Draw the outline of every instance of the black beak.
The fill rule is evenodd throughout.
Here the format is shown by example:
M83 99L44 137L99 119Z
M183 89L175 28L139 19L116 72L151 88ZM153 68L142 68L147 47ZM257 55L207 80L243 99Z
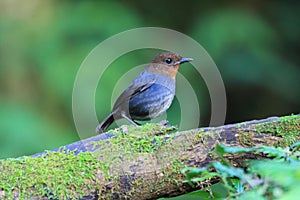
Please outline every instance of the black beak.
M183 63L192 61L194 59L190 58L181 58L180 60L175 63L175 65L179 64L183 64Z

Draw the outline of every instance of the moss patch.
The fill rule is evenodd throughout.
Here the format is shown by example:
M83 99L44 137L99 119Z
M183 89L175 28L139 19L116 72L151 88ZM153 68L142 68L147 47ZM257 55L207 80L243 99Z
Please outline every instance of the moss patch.
M95 190L95 184L97 181L95 177L96 171L98 169L106 170L107 166L96 159L95 158L92 153L86 152L82 152L77 155L72 152L67 152L63 150L60 152L49 152L39 157L25 157L14 159L1 160L0 169L1 173L0 184L0 190L1 198L12 199L17 195L18 199L24 199L28 198L30 199L35 196L39 199L46 196L49 198L60 199L77 199L82 197L88 192Z
M298 115L290 115L292 116L288 116L280 117L279 123L271 123L259 124L254 126L259 133L271 133L275 136L280 136L284 139L279 142L279 146L283 146L285 147L290 145L294 143L300 139L300 116Z
M112 138L104 141L93 142L94 147L102 147L101 149L102 151L104 146L106 148L108 145L115 150L119 150L124 153L134 154L137 153L151 153L155 151L155 150L169 141L165 136L165 134L176 129L175 127L167 127L157 124L146 124L142 126L123 126L110 132L116 136ZM173 138L171 135L169 139ZM163 135L163 137L160 136Z

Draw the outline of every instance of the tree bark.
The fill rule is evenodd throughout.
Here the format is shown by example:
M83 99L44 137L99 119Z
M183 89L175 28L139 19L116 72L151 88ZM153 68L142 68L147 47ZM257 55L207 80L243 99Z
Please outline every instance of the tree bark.
M217 180L207 180L196 187L192 187L184 182L185 176L179 172L185 167L204 167L217 159L215 155L211 153L217 144L221 143L225 145L237 147L249 147L262 145L273 146L287 146L294 142L299 141L300 135L300 115L293 115L284 117L271 117L271 118L215 127L201 128L185 131L170 133L172 129L156 125L148 126L146 131L144 127L124 127L117 131L106 133L74 143L58 149L52 150L67 155L74 156L79 156L84 153L91 152L95 160L86 163L91 169L92 175L90 179L85 178L84 183L78 188L74 189L67 184L61 187L67 187L64 193L57 194L48 187L50 184L58 186L61 182L53 182L53 178L45 178L42 185L34 184L24 189L15 187L10 189L14 198L19 199L21 190L28 198L46 199L50 199L49 194L53 194L52 198L65 199L77 197L81 199L156 199L160 197L169 197L182 194L205 187ZM241 167L245 164L245 160L257 159L261 159L262 155L246 154L241 155L231 155L230 160ZM51 157L51 152L43 152L38 154L33 155L31 159L42 157L46 160ZM7 161L0 161L0 170L8 175L12 170L13 167L1 167ZM0 199L7 197L8 191L5 186L0 186ZM14 159L14 163L24 159L22 170L26 171L32 165L26 165L26 158ZM41 198L40 193L35 194L39 187L50 191ZM58 168L62 167L66 168L70 166L62 165L57 165ZM8 176L0 175L2 181ZM78 190L84 194L76 196ZM63 169L69 172L70 169ZM27 176L24 172L22 176ZM14 174L18 180L18 175Z

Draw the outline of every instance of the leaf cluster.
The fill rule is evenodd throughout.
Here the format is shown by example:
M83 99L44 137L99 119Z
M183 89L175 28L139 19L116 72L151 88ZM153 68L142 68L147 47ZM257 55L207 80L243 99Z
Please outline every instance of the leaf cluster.
M216 147L214 153L220 158L220 162L214 162L204 168L195 168L187 167L181 171L186 174L187 182L192 185L202 182L208 179L219 178L220 182L209 187L210 198L216 198L218 197L232 199L297 199L300 194L300 154L299 150L300 146L300 142L297 142L289 147L285 148L269 146L265 146L249 148L241 148L219 145ZM236 154L244 154L247 153L262 154L272 159L268 159L257 161L252 161L247 163L249 167L243 168L233 166L225 155ZM202 193L198 193L200 197L204 197Z

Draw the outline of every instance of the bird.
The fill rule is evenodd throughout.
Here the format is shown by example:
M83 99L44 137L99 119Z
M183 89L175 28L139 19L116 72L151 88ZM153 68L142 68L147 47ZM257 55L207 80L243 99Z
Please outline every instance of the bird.
M154 58L121 94L114 104L112 111L96 128L97 133L104 133L110 125L115 121L123 118L127 120L132 124L136 126L141 125L134 120L147 121L162 115L170 106L175 96L175 81L176 75L181 64L192 61L192 58L186 58L172 52L162 52L154 57Z

